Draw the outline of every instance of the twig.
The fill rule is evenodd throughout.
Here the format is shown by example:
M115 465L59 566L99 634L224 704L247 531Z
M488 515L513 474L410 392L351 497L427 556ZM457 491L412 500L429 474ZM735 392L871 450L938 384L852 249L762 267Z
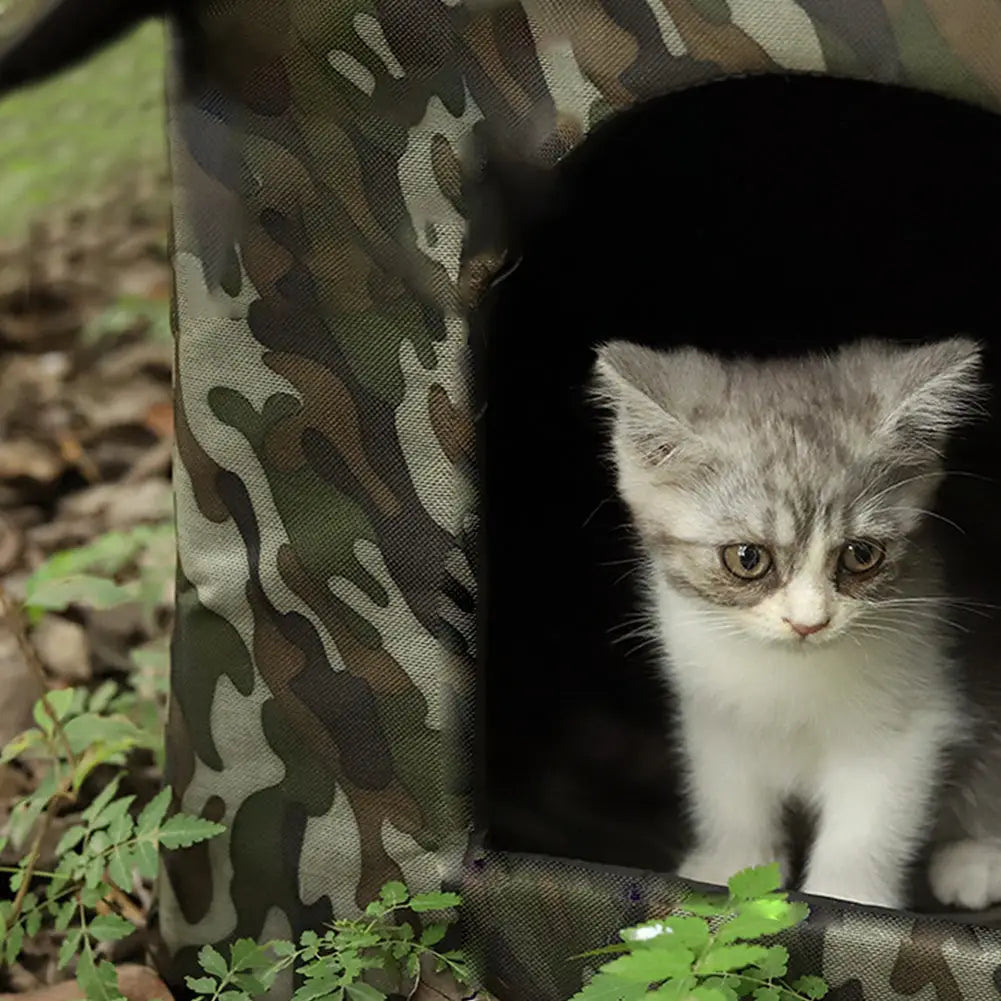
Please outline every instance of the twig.
M53 724L54 731L58 736L71 769L75 772L78 762L63 726L48 699L49 682L43 665L29 636L21 605L9 596L2 583L0 583L0 617L8 622L25 662L38 679L42 689L41 701L46 712Z
M32 843L28 856L21 869L22 877L8 919L8 926L12 926L19 916L34 873L34 867L40 858L42 843L50 828L55 815L55 810L59 799L55 795L49 802Z
M77 760L61 722L48 700L48 681L43 665L29 637L21 605L11 598L0 582L0 617L9 624L26 664L38 679L42 689L41 702L53 725L53 730L63 746L72 773L76 770ZM76 802L71 790L71 777L64 778L50 799L40 822L27 857L21 867L21 879L8 920L13 923L19 917L40 857L43 842L51 828L59 803L65 799Z
M67 461L75 465L80 472L89 483L98 483L101 478L101 473L95 462L86 451L79 439L68 430L59 435L59 446L62 457Z

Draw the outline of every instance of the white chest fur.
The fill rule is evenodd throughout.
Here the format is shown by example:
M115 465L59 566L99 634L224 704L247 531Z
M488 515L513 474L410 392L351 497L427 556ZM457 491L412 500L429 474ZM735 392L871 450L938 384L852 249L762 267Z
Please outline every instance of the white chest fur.
M903 870L927 826L945 747L958 730L961 709L938 638L919 627L854 637L850 634L827 644L772 644L703 623L688 600L661 584L655 591L655 606L667 656L667 672L678 697L680 741L689 766L689 786L699 844L681 871L691 878L719 884L743 866L783 859L778 821L780 801L794 794L815 806L822 815L805 890L890 907L901 903Z
M849 634L829 644L769 643L702 623L692 612L692 601L660 584L656 593L656 610L668 660L667 669L685 710L714 715L757 742L760 751L774 743L786 758L792 742L812 760L826 748L852 743L878 749L879 744L904 729L956 719L958 701L938 636L920 626L859 636Z

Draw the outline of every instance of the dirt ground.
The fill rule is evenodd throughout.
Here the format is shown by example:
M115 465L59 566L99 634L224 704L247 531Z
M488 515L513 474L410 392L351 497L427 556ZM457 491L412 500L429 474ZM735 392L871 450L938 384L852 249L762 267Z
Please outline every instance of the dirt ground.
M108 532L167 521L172 514L171 465L173 442L171 383L173 352L169 319L170 275L167 241L169 192L164 135L162 28L151 22L116 46L52 82L0 101L0 584L10 597L22 598L27 577L52 553L87 544ZM30 632L51 687L96 686L110 680L122 686L162 688L165 679L138 677L131 654L169 635L173 595L167 585L153 621L136 605L98 611L84 606L46 615ZM45 930L25 944L20 961L0 969L0 1000L73 1001L81 992L56 965L62 934ZM9 625L0 619L0 746L33 723L32 708L40 693L40 682L25 662ZM137 933L104 949L119 967L120 987L131 1001L170 1001L169 992L148 967L148 940L144 927L152 901L149 886L131 902ZM0 833L15 801L38 783L41 773L17 762L0 766ZM124 790L148 801L163 779L156 761L139 759L132 765ZM0 0L0 41L26 20L36 0ZM78 810L57 822L44 844L38 868L49 868L60 832L73 823ZM456 984L435 979L416 995L422 1001L463 996ZM0 867L17 863L18 854L9 847L0 854ZM172 550L155 556L172 564ZM0 880L0 899L8 894L5 880Z
M164 31L152 21L127 38L54 80L0 99L0 583L9 596L21 597L27 576L50 554L91 542L108 531L166 522L172 511L170 472L172 447L170 281L167 242L169 193L164 128ZM46 614L30 634L51 686L96 686L108 679L121 685L162 687L162 679L139 678L130 653L169 632L172 595L168 584L152 619L133 606ZM8 623L0 622L0 746L32 723L31 710L41 685L26 665ZM0 969L0 991L27 992L66 978L55 968L59 934L43 931L24 947L20 962ZM0 830L14 802L36 783L40 775L22 762L0 767ZM26 25L42 0L0 0L0 44ZM162 779L155 760L139 760L127 780L142 799L153 795ZM147 942L141 930L114 946L115 962L144 962ZM149 976L126 968L122 983L137 1000L147 990ZM73 822L67 815L43 845L42 869L62 827ZM141 926L150 903L147 890L135 902L135 917ZM18 861L9 847L0 857L2 866ZM169 536L167 549L154 558L173 564Z
M133 175L121 194L34 222L23 236L0 244L0 582L9 595L22 597L26 578L50 553L88 543L108 531L164 521L172 512L170 474L172 442L171 363L166 217L152 181ZM130 651L168 632L171 595L165 592L156 622L146 621L137 605L98 611L84 608L44 616L31 633L52 686L95 685L106 680L135 684ZM0 627L0 745L32 723L31 709L40 689L10 630ZM26 948L22 961L0 973L0 990L25 991L62 979L54 962L59 938L43 932ZM18 764L0 767L0 825L12 804L39 776ZM129 780L151 795L161 779L155 765L146 761ZM115 959L142 961L145 945L141 935L122 942ZM14 862L9 850L2 864Z

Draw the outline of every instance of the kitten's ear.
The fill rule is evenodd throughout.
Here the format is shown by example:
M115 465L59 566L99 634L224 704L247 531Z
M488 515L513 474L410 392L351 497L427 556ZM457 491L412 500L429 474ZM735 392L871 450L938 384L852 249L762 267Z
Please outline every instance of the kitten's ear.
M979 380L982 366L981 347L973 338L959 336L932 344L898 350L879 378L877 389L883 396L885 412L876 432L877 436L891 439L900 444L934 448L942 444L950 432L984 414L983 405L987 387Z
M597 403L610 411L613 417L613 442L620 459L627 457L643 467L656 467L675 451L680 444L692 435L688 427L653 397L663 398L663 392L657 392L656 373L665 367L665 359L662 354L624 341L615 341L599 346L592 384L592 397Z

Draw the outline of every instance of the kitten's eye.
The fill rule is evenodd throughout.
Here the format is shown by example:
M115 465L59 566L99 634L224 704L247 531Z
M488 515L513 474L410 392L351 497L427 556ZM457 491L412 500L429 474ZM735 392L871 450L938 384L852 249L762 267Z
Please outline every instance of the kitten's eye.
M863 540L850 540L843 546L838 563L842 569L853 574L859 574L869 572L877 568L883 561L885 554L881 547L874 542Z
M724 547L721 552L721 556L723 564L727 570L737 577L746 580L757 580L764 576L772 566L772 558L767 549L751 544L735 544Z

